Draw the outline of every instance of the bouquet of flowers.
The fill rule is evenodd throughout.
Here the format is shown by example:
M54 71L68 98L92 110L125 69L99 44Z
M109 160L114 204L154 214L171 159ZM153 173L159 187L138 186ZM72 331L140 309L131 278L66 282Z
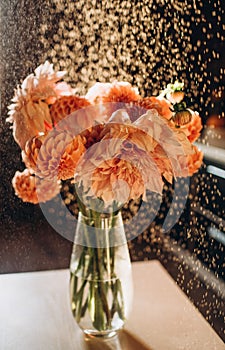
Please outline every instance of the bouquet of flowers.
M17 196L26 202L36 203L48 201L59 193L62 180L73 179L77 189L77 200L83 216L83 236L88 237L87 227L95 228L98 233L105 214L112 214L106 228L108 238L113 236L117 214L123 204L141 197L146 201L146 190L161 194L164 181L171 183L175 178L190 176L201 166L203 155L193 143L198 137L202 128L201 118L198 113L187 107L182 83L169 84L158 96L142 97L136 88L127 82L97 83L91 87L85 96L78 96L73 88L62 80L65 72L55 72L52 65L47 61L36 69L34 74L29 75L16 90L13 102L9 107L9 120L12 124L14 138L21 148L23 161L26 167L23 172L17 171L12 181ZM116 273L116 248L112 244L104 249L96 244L89 244L85 241L83 249L79 249L79 258L72 261L71 280L72 308L78 322L86 317L88 309L94 329L105 332L107 328L113 327L115 317L123 321L125 317L122 282ZM108 281L103 285L101 281L107 271ZM99 242L99 234L94 238ZM85 291L88 284L89 292Z
M33 203L44 202L54 197L60 190L60 181L73 178L75 173L76 182L82 182L85 189L106 202L117 200L121 202L125 200L136 199L141 196L145 197L146 190L161 192L164 179L171 183L174 177L189 176L198 170L202 162L202 154L193 143L199 137L202 125L199 113L188 108L185 103L182 83L169 84L159 96L143 97L139 95L138 90L126 82L98 83L91 87L85 96L77 96L73 88L65 82L61 81L66 72L55 72L52 65L47 61L35 70L35 74L30 74L16 90L13 102L9 107L9 116L7 120L13 124L13 134L15 139L22 151L22 158L27 168L22 172L17 171L13 179L13 185L16 195L24 201ZM68 123L68 116L75 112L73 117ZM128 162L130 154L133 162ZM110 139L115 142L105 142ZM156 171L160 176L156 178ZM82 174L78 171L82 169Z

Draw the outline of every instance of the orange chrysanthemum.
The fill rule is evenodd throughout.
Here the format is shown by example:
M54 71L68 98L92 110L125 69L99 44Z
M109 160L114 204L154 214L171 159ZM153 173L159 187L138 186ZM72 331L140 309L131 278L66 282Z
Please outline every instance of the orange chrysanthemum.
M77 110L90 106L90 103L86 98L77 96L73 95L75 96L64 96L59 98L50 108L50 114L54 125L56 125L59 121L63 119L68 115Z
M122 107L130 109L133 102L138 100L141 98L138 92L137 88L133 87L130 83L126 82L118 82L116 81L112 83L96 83L87 93L86 97L91 103L99 105L100 110L99 113L103 115L102 119L98 121L103 121L108 120L113 112Z
M131 86L131 84L127 83L122 83L114 82L106 95L102 97L102 101L103 103L116 102L130 103L138 100L141 98L136 89Z
M116 102L122 102L127 103L135 101L140 98L137 88L132 87L130 83L126 82L121 82L115 81L112 83L100 83L98 82L91 87L85 97L92 103L95 104L101 103Z
M160 115L169 120L170 120L172 116L172 112L171 110L172 106L169 102L169 101L162 97L147 97L142 99L137 102L138 106L139 106L144 109L156 109Z
M25 202L29 202L35 204L41 202L45 202L55 197L60 191L60 185L58 181L49 181L45 179L41 179L31 174L29 170L27 168L22 172L17 171L14 176L12 182L16 195L20 198Z

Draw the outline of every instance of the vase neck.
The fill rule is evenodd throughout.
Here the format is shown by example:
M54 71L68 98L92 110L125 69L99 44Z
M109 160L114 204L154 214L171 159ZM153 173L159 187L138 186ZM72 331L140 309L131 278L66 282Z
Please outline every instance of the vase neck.
M91 211L90 215L85 215L81 212L79 212L78 219L77 228L76 226L75 243L77 244L97 248L103 248L115 246L122 245L126 243L126 239L122 217L121 212L113 213L108 213L104 214Z
M82 211L79 211L78 217L78 221L80 221L89 225L92 226L98 227L103 229L112 227L122 219L121 212L119 211L115 213L114 212L106 213L99 213L95 211L90 210L84 214Z

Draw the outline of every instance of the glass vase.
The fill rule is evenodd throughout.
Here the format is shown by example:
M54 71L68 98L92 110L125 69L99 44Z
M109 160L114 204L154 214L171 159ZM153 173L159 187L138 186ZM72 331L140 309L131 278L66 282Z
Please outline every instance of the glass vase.
M130 257L124 230L121 212L104 214L88 211L89 215L83 215L80 211L79 213L70 266L70 292L72 313L77 323L86 335L102 337L109 337L115 335L118 330L122 328L131 310L133 291L131 267Z

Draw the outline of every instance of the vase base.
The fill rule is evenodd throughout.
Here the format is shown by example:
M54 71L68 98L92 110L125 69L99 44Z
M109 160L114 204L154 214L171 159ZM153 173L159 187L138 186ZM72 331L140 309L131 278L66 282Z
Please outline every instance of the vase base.
M83 331L84 333L86 338L89 339L89 338L104 339L112 338L112 337L116 336L118 331L114 330L116 331L111 330L113 331L105 331L101 332L90 330L85 330Z

